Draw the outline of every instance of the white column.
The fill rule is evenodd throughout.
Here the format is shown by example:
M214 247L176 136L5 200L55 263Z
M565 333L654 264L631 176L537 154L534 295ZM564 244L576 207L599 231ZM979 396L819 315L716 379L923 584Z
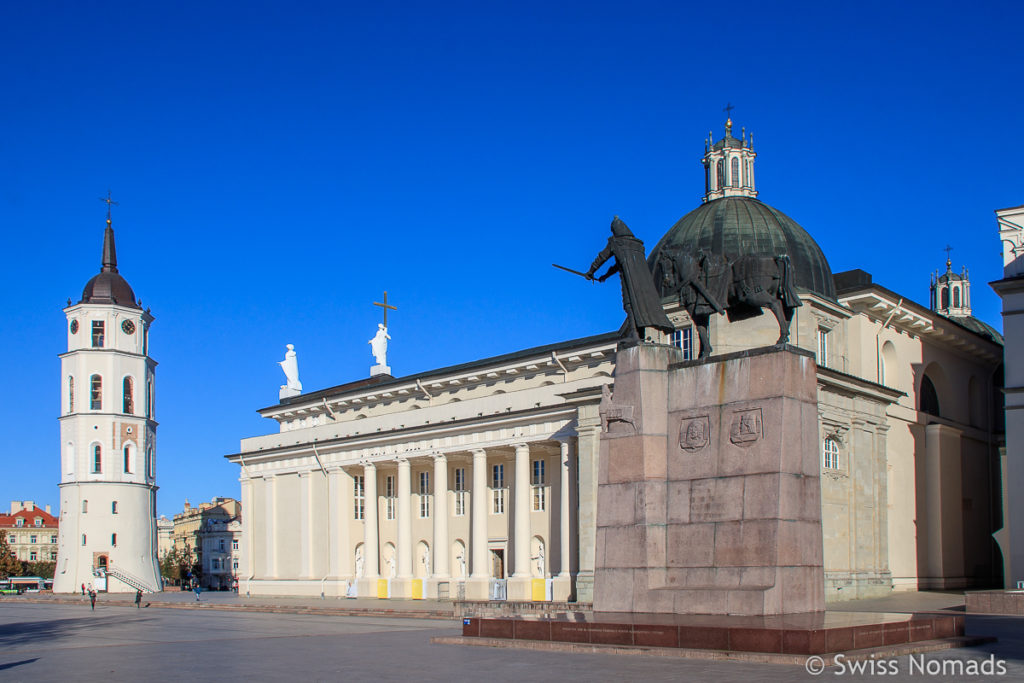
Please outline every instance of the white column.
M266 511L265 566L263 578L277 578L276 560L277 556L275 545L275 534L277 521L276 498L276 476L268 476L264 480L266 502L265 507Z
M473 450L471 505L472 505L470 550L471 554L471 573L466 585L466 597L471 600L488 600L489 579L487 533L488 515L487 474L487 457L485 449Z
M515 444L515 499L514 532L515 545L514 560L514 577L529 578L531 574L530 569L530 452L528 444Z
M514 571L508 586L508 600L528 600L532 598L530 560L530 450L528 444L515 444L514 514L513 533L514 542L513 563Z
M570 514L570 443L565 440L560 442L560 465L559 469L560 491L560 512L559 516L560 532L560 576L569 577L570 571Z
M312 578L311 507L312 503L311 472L298 472L299 494L299 551L300 559L299 576L304 579Z
M448 520L449 510L447 490L448 475L447 470L447 457L443 454L435 454L434 459L434 497L433 544L431 555L433 566L433 576L440 580L447 580L449 576L449 555Z
M413 554L412 541L411 492L411 467L408 459L403 458L398 460L398 522L396 555L397 553L397 578L412 579L412 558Z
M363 577L359 585L359 596L376 597L376 582L379 577L378 522L377 479L376 468L373 463L365 463L364 468L364 504Z

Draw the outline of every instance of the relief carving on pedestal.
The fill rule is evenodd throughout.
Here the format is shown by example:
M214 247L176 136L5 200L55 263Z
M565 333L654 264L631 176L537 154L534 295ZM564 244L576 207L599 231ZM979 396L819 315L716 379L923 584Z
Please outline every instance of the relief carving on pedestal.
M637 433L638 429L634 418L634 406L628 405L614 404L608 385L602 385L602 396L599 406L599 414L602 425L604 433L625 432Z
M708 416L700 416L683 420L680 425L679 442L681 449L692 452L701 450L708 445L710 429Z
M763 437L762 420L762 412L760 408L736 411L733 416L733 420L730 432L730 441L734 444L741 447L748 447Z

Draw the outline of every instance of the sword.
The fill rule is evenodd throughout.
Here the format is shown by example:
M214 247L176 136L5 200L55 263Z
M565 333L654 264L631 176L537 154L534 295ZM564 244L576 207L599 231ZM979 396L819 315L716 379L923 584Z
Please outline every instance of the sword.
M585 278L589 280L594 281L594 277L585 273L569 268L556 264L552 264L554 267Z

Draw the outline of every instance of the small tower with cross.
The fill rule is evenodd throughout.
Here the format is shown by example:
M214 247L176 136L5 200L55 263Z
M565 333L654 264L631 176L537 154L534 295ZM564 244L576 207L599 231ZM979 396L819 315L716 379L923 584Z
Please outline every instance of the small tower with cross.
M741 129L741 135L738 139L732 134L733 126L731 112L735 107L729 103L723 110L727 117L724 136L715 143L710 132L705 142L705 155L703 159L705 170L705 193L703 201L707 202L726 197L739 196L756 198L758 193L754 181L754 161L757 155L753 150L752 134L748 141L745 129Z
M959 274L952 271L951 253L953 248L947 245L944 250L947 254L946 271L940 275L938 270L932 274L930 290L931 309L940 314L951 318L971 316L970 284L968 271L965 266Z

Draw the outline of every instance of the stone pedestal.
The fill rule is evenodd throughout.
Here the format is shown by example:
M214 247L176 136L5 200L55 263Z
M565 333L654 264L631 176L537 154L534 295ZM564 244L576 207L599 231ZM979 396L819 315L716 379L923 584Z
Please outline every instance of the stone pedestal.
M594 611L764 616L824 610L824 588L815 361L811 353L788 346L747 351L702 361L680 362L677 348L641 343L618 350L614 397L601 405L603 429L600 449Z
M391 376L391 370L390 366L378 364L371 366L370 371L370 376L373 377L381 375Z

